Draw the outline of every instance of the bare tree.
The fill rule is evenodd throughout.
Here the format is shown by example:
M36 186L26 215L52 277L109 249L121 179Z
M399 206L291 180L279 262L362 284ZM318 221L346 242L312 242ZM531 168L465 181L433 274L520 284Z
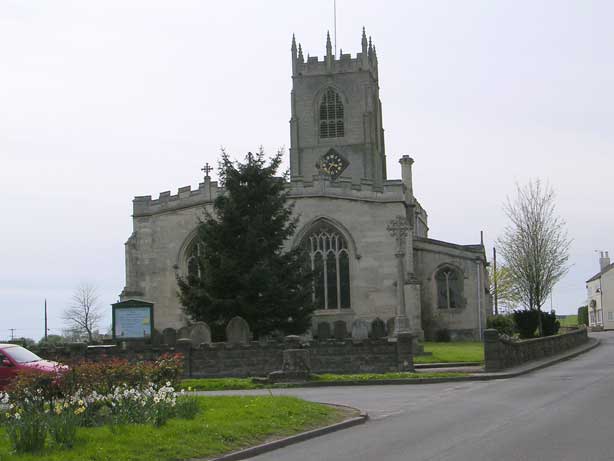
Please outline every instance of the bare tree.
M505 229L502 237L498 238L498 245L505 260L520 301L526 308L541 311L541 307L546 301L554 286L568 271L569 250L571 242L567 235L564 220L556 214L555 195L551 187L542 184L540 180L533 180L523 187L517 185L517 194L514 200L508 199L504 209L511 222ZM541 313L539 317L539 332L542 336Z
M87 336L88 342L93 342L93 335L99 324L102 317L101 309L98 303L98 297L96 289L93 285L83 283L77 287L71 299L71 305L64 310L62 317L68 324L71 330L79 332Z

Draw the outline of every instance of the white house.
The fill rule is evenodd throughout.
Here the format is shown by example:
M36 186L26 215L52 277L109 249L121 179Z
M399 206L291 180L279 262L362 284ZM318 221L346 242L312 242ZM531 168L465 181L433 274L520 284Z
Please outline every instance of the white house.
M592 277L586 281L587 295L587 301L590 327L600 327L606 329L614 329L614 269L614 264L611 264L608 252L601 252L599 261L600 267L600 271Z

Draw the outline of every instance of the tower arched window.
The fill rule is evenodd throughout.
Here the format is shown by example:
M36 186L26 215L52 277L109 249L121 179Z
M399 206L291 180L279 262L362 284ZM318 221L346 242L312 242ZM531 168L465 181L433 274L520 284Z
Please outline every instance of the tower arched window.
M450 267L444 267L437 272L435 276L435 280L437 292L437 306L441 309L451 309L464 307L463 288L463 275L457 270Z
M347 242L342 234L326 223L317 223L303 241L309 254L314 277L313 284L313 300L317 309L343 309L350 308L350 281L349 254Z
M332 88L328 88L322 97L320 104L320 123L319 127L320 131L320 138L336 138L344 136L344 107L340 95Z

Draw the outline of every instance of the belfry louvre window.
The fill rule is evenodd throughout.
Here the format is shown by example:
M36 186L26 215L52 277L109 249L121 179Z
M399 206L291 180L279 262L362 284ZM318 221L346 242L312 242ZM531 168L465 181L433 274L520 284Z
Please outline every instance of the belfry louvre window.
M311 260L311 266L314 273L313 286L313 300L317 309L341 309L350 308L350 289L349 254L346 240L340 233L328 225L321 223L313 228L304 241Z
M439 309L450 309L464 307L464 298L462 297L463 289L463 277L454 269L447 267L438 271L435 277L437 292L437 304Z
M331 88L328 88L322 98L320 105L320 138L335 138L344 136L344 106L338 93Z

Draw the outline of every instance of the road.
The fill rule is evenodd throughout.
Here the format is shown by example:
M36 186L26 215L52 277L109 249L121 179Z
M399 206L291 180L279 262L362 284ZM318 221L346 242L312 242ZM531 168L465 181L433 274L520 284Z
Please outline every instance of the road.
M340 403L367 410L371 418L366 424L307 441L253 458L254 461L350 461L364 460L375 461L442 460L469 461L492 460L614 460L614 332L595 334L603 342L598 348L566 362L520 377L496 381L419 385L377 386L276 390L275 394L294 395L313 401Z

